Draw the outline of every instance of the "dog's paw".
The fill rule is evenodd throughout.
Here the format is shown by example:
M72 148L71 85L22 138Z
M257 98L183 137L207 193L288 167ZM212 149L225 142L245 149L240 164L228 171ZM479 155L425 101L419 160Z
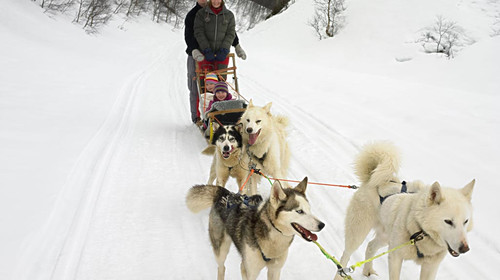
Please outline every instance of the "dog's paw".
M363 270L363 275L367 276L367 277L371 275L378 275L376 271L371 267L367 267L366 264Z

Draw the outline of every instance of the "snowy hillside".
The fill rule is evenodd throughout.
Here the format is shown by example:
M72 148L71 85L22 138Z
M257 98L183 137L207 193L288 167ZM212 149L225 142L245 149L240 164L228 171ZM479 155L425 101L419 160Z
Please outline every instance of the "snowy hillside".
M201 154L206 142L190 121L186 80L186 58L183 31L142 19L132 22L114 22L98 35L89 36L63 16L50 18L30 1L6 0L0 12L0 145L0 279L215 279L216 268L207 233L208 213L192 214L184 207L185 194L190 186L206 182L212 158ZM335 38L319 41L308 23L314 12L312 0L297 0L289 10L238 36L249 59L237 61L240 92L259 106L273 101L271 112L290 118L289 139L292 155L289 179L299 180L308 175L310 181L335 184L359 184L352 168L352 161L364 143L376 140L390 140L402 150L403 164L400 176L406 180L438 181L445 186L460 188L474 178L477 182L473 197L475 227L469 235L471 251L457 258L447 256L440 267L437 279L495 279L500 272L500 243L496 237L499 230L496 175L500 169L500 80L500 36L491 36L500 16L500 0L390 1L346 0L346 26ZM327 224L317 240L331 254L339 258L343 249L343 217L353 190L310 185L307 191L313 212ZM417 42L422 28L432 25L437 15L456 21L476 43L464 47L453 60L425 53ZM312 244L296 237L282 273L282 279L332 279L336 267ZM226 263L228 279L239 279L239 256L233 247ZM374 263L379 275L368 279L387 279L387 256ZM403 267L402 279L417 279L418 267L408 261ZM364 244L352 258L359 262L364 256ZM259 190L266 195L270 187L263 181ZM237 183L232 179L227 187L235 192ZM367 279L357 269L353 279Z

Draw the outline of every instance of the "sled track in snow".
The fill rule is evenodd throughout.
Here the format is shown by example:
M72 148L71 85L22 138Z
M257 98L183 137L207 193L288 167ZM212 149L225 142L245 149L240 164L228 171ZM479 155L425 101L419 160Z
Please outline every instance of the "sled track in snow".
M105 121L83 150L78 159L57 199L50 219L41 238L42 250L33 250L34 255L39 255L44 266L53 267L45 272L51 271L51 275L40 275L38 271L17 272L24 275L23 279L76 279L82 254L87 242L88 232L93 221L95 209L108 176L110 165L117 154L118 149L130 130L132 113L136 106L144 82L160 65L165 60L157 59L139 72L130 76L129 81L124 84Z

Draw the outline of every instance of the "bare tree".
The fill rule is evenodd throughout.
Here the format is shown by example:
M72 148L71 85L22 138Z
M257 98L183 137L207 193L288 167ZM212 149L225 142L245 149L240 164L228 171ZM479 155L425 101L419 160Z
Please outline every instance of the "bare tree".
M109 21L112 16L113 10L111 4L109 0L91 0L88 4L88 6L84 8L84 13L86 20L84 27L88 32L96 32L98 28L105 24Z
M238 22L239 30L245 30L253 28L256 24L265 20L271 13L271 9L263 5L252 0L235 0L231 2L226 2L226 4L230 10L231 10L235 13L236 19ZM262 0L269 5L273 1L267 0ZM268 3L265 1L270 1Z
M345 7L344 0L314 0L316 8L315 15L313 19L309 21L309 25L313 27L319 36L320 40L327 37L332 37L337 34L339 30L343 27L344 22L344 18L343 13L346 9Z
M69 11L75 13L74 23L82 24L87 31L94 32L104 25L116 14L123 14L126 18L139 16L144 13L150 15L152 20L156 22L164 22L173 23L175 27L179 27L183 24L185 15L194 4L194 0L32 0L37 3L47 12L65 12ZM239 13L237 17L241 26L248 28L252 28L255 24L265 19L270 13L270 9L264 7L254 2L256 0L235 0L228 1L228 5L236 9ZM294 0L261 0L268 4L266 1L271 1L273 5L283 4Z
M65 12L74 5L75 0L40 0L40 6L46 11L44 12L53 13L58 12L63 13Z

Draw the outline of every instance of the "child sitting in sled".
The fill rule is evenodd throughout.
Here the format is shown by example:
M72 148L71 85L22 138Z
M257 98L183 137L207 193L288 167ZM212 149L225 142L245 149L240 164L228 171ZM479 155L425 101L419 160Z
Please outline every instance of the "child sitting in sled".
M231 93L229 93L227 84L224 82L217 82L214 87L213 92L214 93L213 100L209 103L207 108L207 112L211 110L212 109L212 105L216 102L229 100L233 99Z

